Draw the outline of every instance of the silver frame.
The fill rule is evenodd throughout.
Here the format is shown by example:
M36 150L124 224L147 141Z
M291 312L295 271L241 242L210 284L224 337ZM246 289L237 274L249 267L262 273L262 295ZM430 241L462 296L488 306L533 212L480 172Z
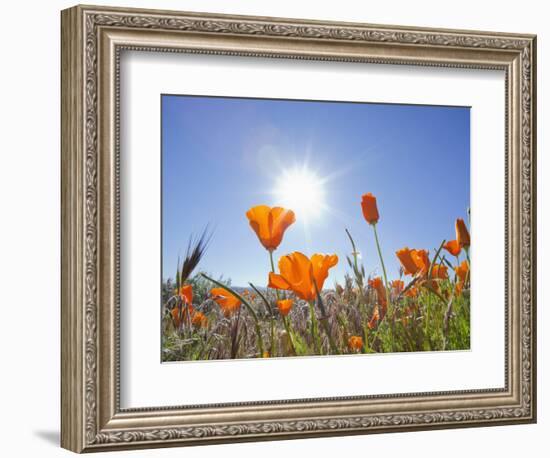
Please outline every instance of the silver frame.
M536 422L536 119L536 36L528 35L344 23L85 6L78 6L62 11L62 395L61 445L75 452L291 438ZM496 389L294 400L135 409L121 409L119 401L118 302L119 254L119 58L124 49L259 57L505 70L506 77L506 139L506 222L506 330L505 388Z

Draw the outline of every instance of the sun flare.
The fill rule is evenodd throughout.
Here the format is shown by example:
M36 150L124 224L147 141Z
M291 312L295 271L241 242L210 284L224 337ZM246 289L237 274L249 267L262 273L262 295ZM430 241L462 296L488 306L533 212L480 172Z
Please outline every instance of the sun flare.
M325 206L325 194L323 182L315 173L305 167L301 167L283 171L275 184L274 193L277 199L277 204L293 210L301 218L305 220L318 217Z

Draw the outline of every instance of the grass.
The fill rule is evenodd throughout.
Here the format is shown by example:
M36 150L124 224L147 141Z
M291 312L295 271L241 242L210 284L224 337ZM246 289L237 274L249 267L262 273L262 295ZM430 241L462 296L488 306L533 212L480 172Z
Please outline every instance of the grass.
M162 361L173 361L324 355L364 353L405 352L470 349L470 310L469 289L463 288L460 294L456 294L456 280L448 279L438 282L439 295L426 288L419 288L417 298L390 292L394 316L390 320L387 315L371 328L368 324L379 305L377 293L369 284L368 278L347 276L343 284L320 293L327 317L322 317L317 300L314 304L298 299L294 294L285 292L283 297L295 299L292 308L286 318L278 311L276 291L271 289L246 289L239 292L253 308L258 321L264 348L260 351L254 317L242 306L237 313L226 316L215 300L209 297L208 292L215 285L200 274L191 279L194 289L195 310L205 314L207 321L206 325L183 322L177 327L168 307L178 300L177 295L168 296L163 308ZM348 343L351 336L360 336L364 344L359 350L348 347ZM321 320L325 320L326 326L319 325ZM312 333L312 322L315 328Z

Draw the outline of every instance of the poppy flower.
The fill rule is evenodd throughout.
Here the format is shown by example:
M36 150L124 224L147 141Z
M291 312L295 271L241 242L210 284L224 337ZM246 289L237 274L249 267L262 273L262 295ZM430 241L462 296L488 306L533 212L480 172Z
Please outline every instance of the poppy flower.
M395 294L398 295L404 290L404 281L400 280L394 280L391 282L391 286Z
M391 286L395 294L401 294L405 288L405 282L402 280L394 280L391 282Z
M241 305L241 301L237 297L233 296L230 292L223 288L218 288L211 289L211 295L213 296L213 300L217 302L226 317L237 311Z
M384 306L387 304L386 290L383 283L381 278L380 277L376 277L374 278L369 280L368 282L370 287L371 287L376 291L378 300L378 303Z
M411 250L411 256L418 269L423 275L427 274L429 269L430 265L429 255L427 250L422 249L420 250Z
M185 285L181 286L179 291L179 295L183 302L188 305L192 310L192 306L193 292L192 285Z
M293 304L293 300L291 299L284 299L282 300L278 300L277 302L277 306L279 311L282 316L287 316L291 309Z
M338 261L337 255L314 254L310 259L302 253L298 252L294 252L281 257L278 263L280 274L270 272L268 287L283 290L291 290L300 298L307 301L311 301L315 299L317 295L317 288L320 292L328 275L328 270L336 265Z
M363 345L363 340L361 336L351 336L348 340L348 346L350 350L355 351L359 351L362 349Z
M455 267L455 272L459 280L456 285L456 293L457 295L461 293L467 279L469 272L469 267L467 262L463 261L458 267Z
M192 317L191 321L194 326L199 327L207 327L208 323L208 320L206 316L201 312L196 311L192 316Z
M444 280L448 278L447 267L446 265L440 264L434 264L431 273L431 278Z
M430 290L432 290L436 292L439 292L439 286L436 280L428 280L426 279L421 282L420 286L423 286Z
M461 247L470 247L470 235L468 230L463 220L458 218L455 225L456 233L456 239L458 243Z
M378 307L375 307L373 313L373 315L367 324L368 328L371 329L375 328L380 318L379 310Z
M458 277L462 282L466 281L466 279L469 269L468 263L464 260L459 266L455 268L455 271Z
M361 204L363 215L365 219L368 223L372 225L377 223L379 219L379 215L377 207L376 197L371 194L372 193L368 193L364 195L363 194Z
M271 207L264 205L259 205L249 209L246 214L250 225L255 232L260 242L267 250L272 251L276 249L280 244L287 228L295 222L295 215L293 211L279 207Z
M397 250L396 254L402 266L405 275L412 275L417 274L418 268L412 257L412 251L407 247Z
M413 286L406 291L404 295L408 297L415 298L418 296L418 288Z
M192 285L184 285L182 286L181 286L178 294L181 299L183 303L188 309L190 315L194 314L194 308L192 304L193 296L193 292Z
M423 274L427 274L430 264L428 250L417 250L406 247L397 251L396 254L402 266L405 275L414 275L420 272Z
M443 247L445 249L452 255L454 256L458 256L459 255L461 251L461 247L458 241L456 240L451 240L444 244Z

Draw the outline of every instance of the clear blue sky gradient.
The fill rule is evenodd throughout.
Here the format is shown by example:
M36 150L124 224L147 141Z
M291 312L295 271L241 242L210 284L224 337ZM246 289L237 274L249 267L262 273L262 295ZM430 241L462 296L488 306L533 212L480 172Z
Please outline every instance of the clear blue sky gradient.
M467 218L467 209L470 203L470 109L466 107L450 107L203 97L162 95L162 109L163 279L174 278L178 256L183 256L190 236L199 234L208 223L214 230L213 238L199 268L217 277L231 278L233 286L246 286L249 281L262 286L266 284L269 267L268 255L250 227L245 214L250 207L261 204L278 205L271 191L281 170L305 164L320 177L325 178L325 201L329 209L306 226L298 213L296 223L288 229L274 259L296 250L310 255L316 252L337 254L341 260L331 271L325 286L331 287L336 280L341 281L348 267L344 257L352 251L344 229L350 230L358 246L367 274L380 275L381 269L371 228L363 219L360 203L362 194L370 192L377 197L380 216L378 229L389 277L396 278L400 267L394 252L402 247L434 249L445 239L454 239L454 222L457 217Z

